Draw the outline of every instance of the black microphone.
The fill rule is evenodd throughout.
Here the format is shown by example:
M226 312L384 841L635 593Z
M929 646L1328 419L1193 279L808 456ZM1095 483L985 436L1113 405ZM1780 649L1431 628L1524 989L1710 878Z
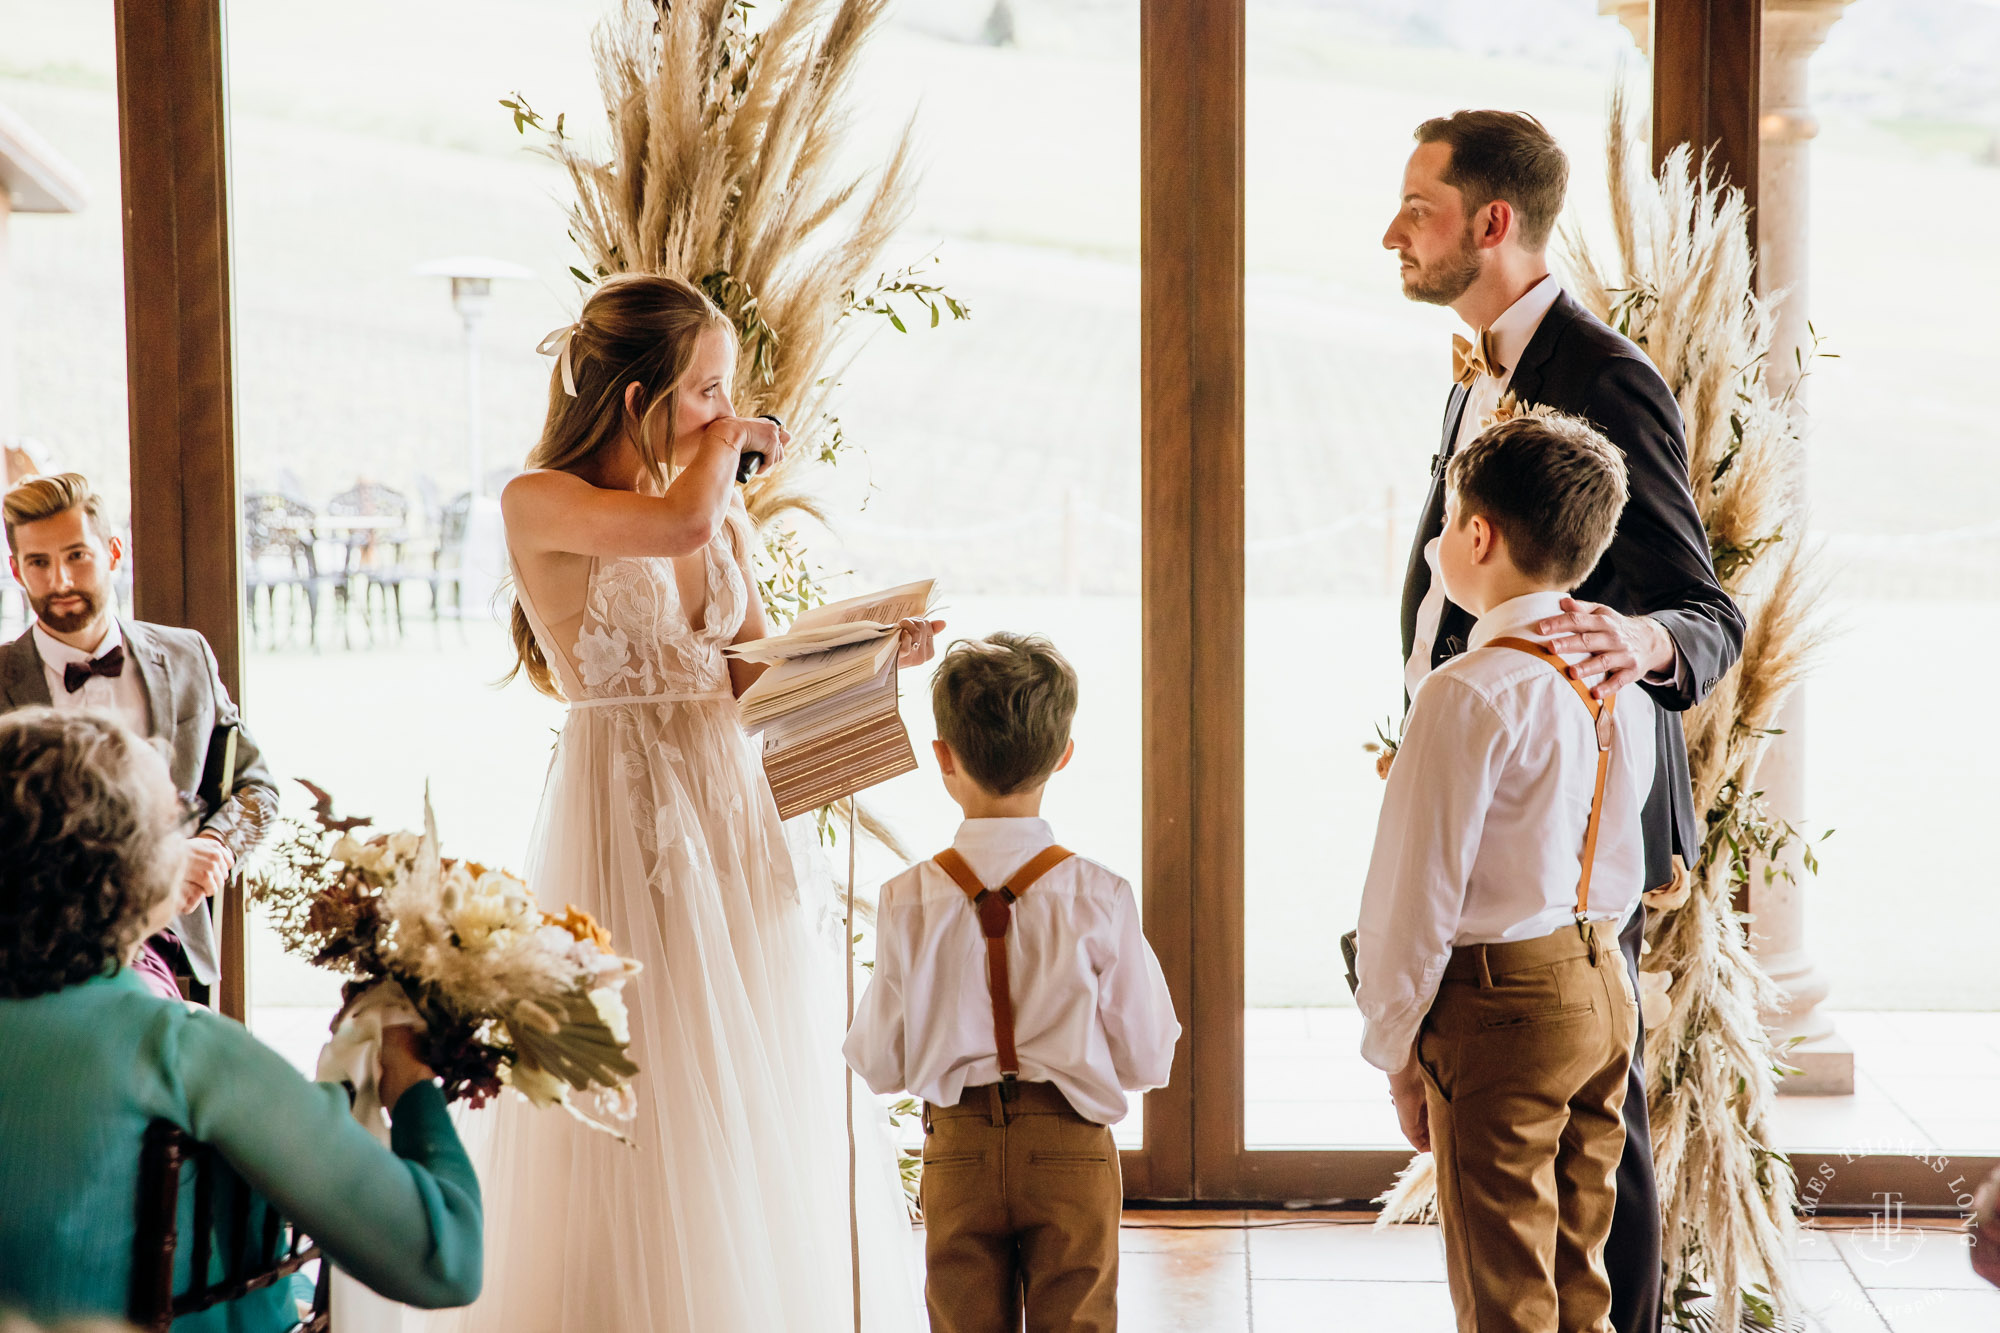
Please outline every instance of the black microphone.
M746 451L740 455L736 479L739 484L746 483L760 473L766 463L766 455L760 451ZM781 430L784 428L782 420L774 414L760 414L759 419L770 421Z

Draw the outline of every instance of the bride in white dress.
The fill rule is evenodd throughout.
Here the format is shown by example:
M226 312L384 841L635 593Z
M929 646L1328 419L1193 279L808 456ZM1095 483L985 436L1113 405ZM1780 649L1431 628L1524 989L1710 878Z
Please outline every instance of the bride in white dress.
M740 452L762 452L774 466L788 437L770 421L737 419L728 397L735 335L700 291L672 279L632 276L601 285L558 349L544 436L502 498L517 595L513 637L535 686L569 701L530 851L528 878L546 909L573 904L593 914L645 969L628 987L638 1103L631 1145L503 1096L486 1158L487 1280L465 1327L526 1333L762 1333L851 1330L848 1164L839 1045L843 1014L837 938L815 930L768 786L738 719L735 697L755 676L721 649L768 632L751 571L752 533L735 481ZM860 1123L864 1324L870 1333L917 1328L908 1225L885 1138L867 1120ZM932 623L906 625L905 662L930 657Z

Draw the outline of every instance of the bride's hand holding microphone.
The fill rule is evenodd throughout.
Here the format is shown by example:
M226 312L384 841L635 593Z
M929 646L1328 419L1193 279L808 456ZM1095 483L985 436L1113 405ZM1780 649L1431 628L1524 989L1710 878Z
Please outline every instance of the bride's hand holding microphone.
M754 418L721 417L709 422L704 430L704 444L717 444L736 454L735 480L739 483L747 482L758 475L772 471L781 464L792 437L777 416L765 415Z

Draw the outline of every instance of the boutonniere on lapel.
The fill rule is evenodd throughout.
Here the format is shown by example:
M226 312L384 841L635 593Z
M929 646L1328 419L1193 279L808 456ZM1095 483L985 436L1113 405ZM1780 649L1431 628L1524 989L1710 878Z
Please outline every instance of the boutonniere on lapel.
M1378 778L1387 781L1402 740L1402 725L1391 720L1377 726L1377 740L1363 744L1363 751L1375 755L1375 766Z
M1483 417L1477 425L1482 432L1494 425L1520 416L1536 414L1538 410L1534 404L1522 404L1514 391L1510 390L1501 395L1492 412Z

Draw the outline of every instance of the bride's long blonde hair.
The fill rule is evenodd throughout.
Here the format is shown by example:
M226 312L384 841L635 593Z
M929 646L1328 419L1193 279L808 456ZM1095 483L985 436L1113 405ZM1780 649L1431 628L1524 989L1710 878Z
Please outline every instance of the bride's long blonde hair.
M573 470L600 449L630 438L648 475L657 486L666 485L671 458L661 458L654 439L665 440L670 454L682 380L693 361L699 337L711 329L735 330L721 310L698 288L677 278L634 274L606 278L585 303L552 370L547 413L541 436L524 461L528 469ZM524 670L535 689L557 699L565 698L516 595L511 608L510 628L518 659L502 683ZM625 402L626 385L638 383L641 391L630 409Z

